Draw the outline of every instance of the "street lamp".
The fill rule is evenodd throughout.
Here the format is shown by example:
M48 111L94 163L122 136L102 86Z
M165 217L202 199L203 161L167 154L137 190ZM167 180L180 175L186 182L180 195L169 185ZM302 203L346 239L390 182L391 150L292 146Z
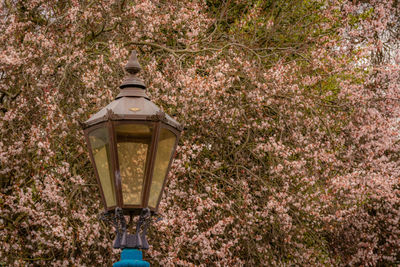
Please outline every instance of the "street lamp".
M141 79L136 76L141 69L135 51L133 51L125 68L127 74L120 88L120 92L113 101L83 123L84 132L90 156L95 172L105 210L104 217L113 219L116 230L116 238L114 242L114 248L120 248L124 249L121 256L122 260L128 258L141 258L141 252L135 249L148 249L148 244L146 240L146 233L150 216L157 212L166 180L176 148L182 127L178 122L163 112L160 108L150 101L145 91L146 87ZM136 228L136 235L127 234L127 228L134 215L140 215ZM130 215L130 222L126 223L124 215ZM119 266L117 262L114 266Z

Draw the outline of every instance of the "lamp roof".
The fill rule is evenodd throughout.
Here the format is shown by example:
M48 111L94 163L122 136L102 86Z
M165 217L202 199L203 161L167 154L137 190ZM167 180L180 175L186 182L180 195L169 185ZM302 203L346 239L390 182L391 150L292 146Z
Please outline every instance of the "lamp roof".
M157 121L161 121L165 123L178 130L182 130L182 125L164 112L156 105L145 97L117 96L117 99L113 101L105 107L93 115L86 121L84 123L84 127L87 128L93 125L106 121L111 120L115 121L122 120L134 120Z
M142 80L135 75L142 69L137 59L136 51L133 51L125 67L126 75L120 87L121 92L117 96L115 100L90 117L88 120L83 123L83 127L86 128L105 121L111 120L115 121L122 120L134 120L157 121L161 121L180 131L182 130L182 125L165 113L156 105L150 101L145 91L146 87Z

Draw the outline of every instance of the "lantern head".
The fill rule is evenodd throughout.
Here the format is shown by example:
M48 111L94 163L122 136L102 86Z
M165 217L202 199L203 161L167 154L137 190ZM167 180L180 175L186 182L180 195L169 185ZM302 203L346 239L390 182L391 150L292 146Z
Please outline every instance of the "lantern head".
M124 213L139 214L143 208L148 208L155 213L158 209L168 173L182 128L180 124L161 110L158 106L151 102L146 94L144 82L136 76L141 69L137 59L136 52L132 52L129 61L125 67L127 74L120 88L120 92L114 101L89 118L84 124L84 130L90 156L92 161L106 211L111 211L118 207L122 209Z

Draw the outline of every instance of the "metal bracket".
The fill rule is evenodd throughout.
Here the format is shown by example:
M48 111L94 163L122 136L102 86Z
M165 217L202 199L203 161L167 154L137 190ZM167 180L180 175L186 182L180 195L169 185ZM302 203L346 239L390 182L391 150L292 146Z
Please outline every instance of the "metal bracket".
M144 249L148 249L149 245L146 236L148 227L150 223L151 213L150 209L146 208L143 209L139 217L139 219L136 225L136 234L128 234L127 230L132 220L132 215L127 225L122 209L117 207L115 210L114 218L112 218L116 233L113 248L125 248ZM103 213L100 219L106 220L110 220L110 213Z

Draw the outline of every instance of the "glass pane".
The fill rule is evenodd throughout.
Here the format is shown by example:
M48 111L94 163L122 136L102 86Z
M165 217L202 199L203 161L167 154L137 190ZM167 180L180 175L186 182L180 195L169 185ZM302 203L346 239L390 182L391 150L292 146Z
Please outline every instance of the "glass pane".
M89 138L96 167L99 177L102 189L105 199L107 207L114 206L116 205L116 200L114 187L114 183L112 177L110 159L109 137L107 128L99 128L89 133Z
M172 154L176 139L176 135L167 129L162 128L160 132L159 141L156 156L153 175L150 192L149 202L149 206L154 208L157 206L157 202L162 189L162 188Z
M123 202L126 205L136 205L141 204L142 193L147 155L148 154L152 136L152 127L147 125L135 124L125 124L116 126L118 156L122 186Z

